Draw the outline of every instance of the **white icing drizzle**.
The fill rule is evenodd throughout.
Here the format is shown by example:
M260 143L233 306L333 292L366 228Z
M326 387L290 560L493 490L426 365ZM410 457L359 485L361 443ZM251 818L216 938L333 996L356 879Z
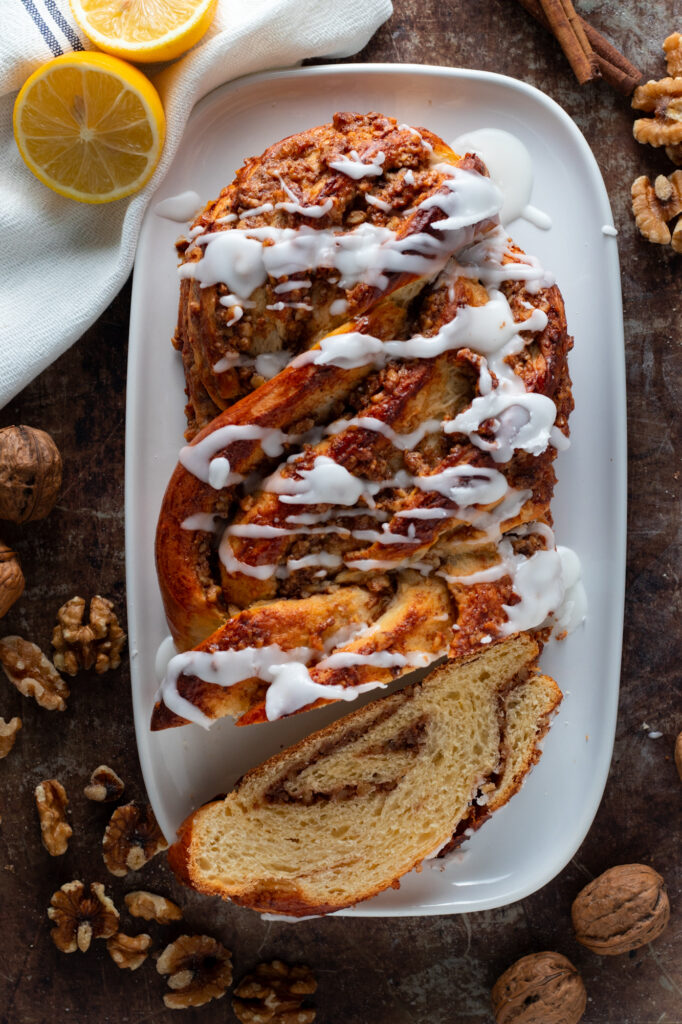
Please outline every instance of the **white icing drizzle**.
M551 399L541 394L512 391L501 385L490 393L474 399L470 407L445 425L446 432L462 432L467 434L471 442L481 449L488 451L495 462L506 462L510 460L515 449L522 449L536 456L544 452L547 447L556 415L556 406ZM481 423L493 419L494 441L488 441L478 434Z
M274 204L267 202L260 206L242 211L239 216L239 220L241 220L271 212L275 209Z
M278 294L284 294L294 290L310 288L312 283L310 279L304 279L302 280L292 280L279 284L274 287L274 292Z
M417 668L427 666L440 655L427 652L410 652L404 653L382 650L364 654L353 652L340 652L332 653L317 664L317 669L340 669L362 665L384 668L401 667Z
M154 213L158 216L176 222L187 222L193 218L202 205L199 195L193 191L186 191L154 204Z
M293 663L274 666L270 672L272 680L266 694L266 717L271 721L294 712L318 699L353 701L359 694L387 685L377 681L368 682L357 686L347 687L338 684L324 685L314 681L305 665Z
M231 213L216 219L215 223L219 224L230 223L237 221L239 219L236 213Z
M427 151L432 152L433 148L432 144L425 140L418 130L405 123L398 125L400 130L406 130L419 139L422 145Z
M343 298L340 298L333 301L330 305L330 315L335 316L346 314L348 308L348 304L347 300Z
M326 432L331 435L335 435L351 427L375 431L390 440L395 447L401 450L412 450L421 442L426 435L442 429L442 421L434 419L427 419L411 432L402 434L398 433L388 424L383 421L373 417L363 416L350 419L340 419L328 426Z
M606 236L613 237L617 237L618 233L617 229L612 225L603 225L601 229L602 234Z
M194 476L213 487L218 488L243 481L244 477L240 474L231 472L229 461L226 457L216 455L234 441L247 440L258 440L267 456L274 457L282 454L284 444L301 439L296 435L288 435L275 428L266 428L255 425L226 425L209 434L200 441L182 448L179 454L179 462Z
M411 185L415 183L415 178L412 169L408 169L404 175L404 182Z
M379 209L385 212L391 212L393 208L390 204L383 200L368 193L365 196L366 202L370 205Z
M520 216L544 231L552 227L552 221L548 215L530 204L533 181L533 173L531 156L526 147L515 135L502 130L485 128L459 135L452 143L452 148L459 153L472 152L478 154L486 165L491 178L499 187L504 197L500 213L501 224L507 225Z
M290 201L286 202L277 202L274 208L283 210L290 213L297 213L303 216L314 218L320 218L330 212L334 205L334 200L330 197L324 203L320 204L305 206L301 206L296 196L289 186L286 184L280 175L277 176L283 189L289 197Z
M199 530L207 532L218 532L220 525L220 517L210 513L202 513L200 512L185 518L181 525L182 529L191 530Z
M358 180L363 177L374 176L379 176L383 173L382 166L385 161L385 153L381 151L377 153L373 160L367 163L363 163L356 150L351 150L348 157L342 157L335 161L330 161L328 166L334 170L338 171L355 180Z
M314 307L307 303L301 302L289 302L279 301L277 302L266 306L266 310L277 311L281 311L287 308L301 309L312 311Z

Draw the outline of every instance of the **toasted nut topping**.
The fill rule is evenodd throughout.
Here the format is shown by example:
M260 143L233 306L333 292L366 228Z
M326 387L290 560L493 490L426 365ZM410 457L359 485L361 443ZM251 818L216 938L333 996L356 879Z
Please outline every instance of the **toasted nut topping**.
M111 601L100 596L94 596L90 602L89 623L84 624L85 600L76 596L64 604L57 613L58 624L53 631L52 643L56 653L54 661L57 668L73 676L81 669L89 670L94 667L96 673L100 674L108 670L117 668L120 664L120 653L126 638L118 623Z
M310 969L303 965L289 966L276 959L270 963L261 963L236 986L232 1003L233 1011L241 1024L312 1024L317 1013L305 997L316 991L317 983Z
M19 717L14 717L7 723L4 718L0 717L0 760L8 755L15 743L17 733L22 728L22 721Z
M16 553L0 540L0 618L2 618L21 595L24 589L25 581Z
M56 779L42 781L35 789L35 797L40 821L42 841L45 848L51 856L60 856L66 852L69 840L73 831L66 819L66 811L68 804L68 799L63 785Z
M671 246L674 251L678 253L682 253L682 218L679 218L672 233Z
M647 143L655 147L676 145L682 142L682 78L668 77L658 81L650 81L637 87L633 96L632 107L653 114L652 118L641 118L635 121L633 127L634 137L641 143Z
M126 906L130 914L135 917L140 917L146 920L154 920L158 923L163 924L182 919L182 912L179 906L171 900L147 891L138 890L126 894L124 898Z
M114 770L106 765L101 765L92 772L89 783L84 789L84 794L88 799L99 802L112 802L118 800L124 792L125 784Z
M93 938L107 939L118 931L119 914L110 898L105 895L102 883L92 883L89 888L89 895L86 895L84 883L76 880L65 884L52 896L47 913L49 918L57 924L51 931L52 938L59 951L70 953L77 951L86 952Z
M8 636L0 639L0 662L8 678L24 696L34 697L38 704L45 709L64 711L69 693L68 687L53 665L36 645L18 636Z
M116 809L113 814L105 832L103 842L103 853L105 864L111 873L118 876L124 876L129 870L138 870L161 850L167 849L168 845L159 828L151 808L137 803L130 803Z
M107 940L107 950L118 967L136 971L146 959L152 939L146 932L135 936L129 936L123 933L119 932Z
M677 170L668 177L659 175L653 187L648 177L642 176L634 181L631 190L633 211L638 229L643 236L655 244L670 244L672 236L667 222L682 212L682 170Z
M666 38L662 47L666 56L666 62L668 74L672 77L682 76L682 34L675 32Z
M584 984L577 970L567 958L557 953L548 951L528 955L517 961L502 974L493 987L491 997L496 1024L577 1024L582 1018L586 1008L587 996Z
M616 955L634 950L656 939L667 926L670 912L669 903L663 878L649 866L640 864L624 864L607 870L582 889L572 904L571 913L576 939L593 952L602 955Z
M223 997L232 980L231 954L223 945L213 938L205 935L183 935L166 947L157 960L157 971L163 975L168 975L168 986L175 991L164 996L164 1003L169 1008L183 1008L202 1005L215 998Z

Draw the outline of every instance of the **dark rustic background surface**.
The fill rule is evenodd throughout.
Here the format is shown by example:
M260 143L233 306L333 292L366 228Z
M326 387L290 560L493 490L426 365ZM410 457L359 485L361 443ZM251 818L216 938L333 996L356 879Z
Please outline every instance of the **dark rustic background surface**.
M606 182L619 235L625 319L629 420L629 534L622 691L614 758L603 801L587 840L560 876L531 897L503 909L464 916L399 919L332 919L289 924L262 922L255 914L186 892L173 880L162 856L123 880L109 875L101 860L101 837L112 808L87 802L81 792L92 768L104 761L115 767L126 781L128 797L144 797L135 744L127 665L102 677L83 674L74 680L67 712L47 713L0 678L0 716L21 715L24 725L13 751L0 765L0 1018L3 1024L101 1024L175 1020L161 1000L165 985L151 958L134 974L117 969L100 941L86 954L60 955L50 940L46 909L54 889L73 878L103 881L121 909L125 890L143 887L175 897L185 909L185 930L215 934L233 951L237 979L260 960L278 957L310 964L319 978L318 1003L320 1024L476 1024L491 1021L488 991L499 973L520 955L549 948L565 953L580 969L590 995L584 1024L671 1024L682 1021L682 901L680 897L680 784L672 758L674 738L682 726L679 702L680 650L680 390L682 351L680 320L680 258L639 238L630 213L629 188L635 176L673 170L663 155L633 142L630 103L603 84L578 87L556 44L511 0L396 0L396 12L361 54L360 60L441 64L490 70L521 78L546 91L574 117L595 153ZM0 633L20 633L48 649L57 607L72 595L107 594L125 619L123 488L126 351L130 290L127 286L90 331L0 414L0 424L24 423L50 430L64 455L65 479L58 505L46 521L2 529L3 539L17 547L27 580L27 591L2 623ZM571 900L588 880L614 864L635 861L653 865L667 880L673 911L670 927L656 943L627 956L600 959L573 941L569 916ZM676 0L583 0L578 8L649 76L664 75L661 42L675 28ZM74 833L67 855L50 859L40 842L32 788L47 777L59 777L69 792ZM234 1021L228 998L186 1012L188 1021ZM183 930L137 922L128 931L151 931L156 949ZM663 736L650 740L644 722Z

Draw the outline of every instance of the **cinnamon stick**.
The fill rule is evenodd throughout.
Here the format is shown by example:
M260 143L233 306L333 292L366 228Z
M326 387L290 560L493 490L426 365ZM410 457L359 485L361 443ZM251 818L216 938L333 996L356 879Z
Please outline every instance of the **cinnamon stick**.
M625 95L630 95L643 77L641 72L596 29L583 19L579 17L586 35L595 53L600 71L604 80L610 85ZM546 29L551 31L550 25L538 0L518 0L518 3Z
M552 32L559 43L573 70L579 83L583 84L600 76L595 55L573 6L571 0L538 0Z

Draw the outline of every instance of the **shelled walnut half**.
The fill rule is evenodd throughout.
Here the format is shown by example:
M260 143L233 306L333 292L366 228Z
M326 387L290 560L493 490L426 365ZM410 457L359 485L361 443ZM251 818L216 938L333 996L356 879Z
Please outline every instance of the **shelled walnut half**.
M88 670L92 668L99 674L118 667L120 663L120 656L126 637L113 610L113 602L96 594L90 601L89 622L84 621L86 601L77 595L59 608L57 615L58 623L53 632L52 643L55 650L54 663L59 670L73 676L82 669Z
M682 217L677 223L671 233L668 223L682 212L682 170L677 170L667 177L660 174L652 185L648 177L642 175L634 181L631 188L632 207L638 229L647 240L655 244L671 245L674 251L682 253Z
M68 686L38 646L18 636L7 636L0 639L0 663L7 677L24 696L33 697L40 706L48 710L64 711L69 693Z
M35 788L35 799L40 821L42 842L48 853L52 856L60 856L66 852L69 840L73 831L66 818L66 811L68 804L67 794L62 784L57 779L50 779L42 782Z
M670 908L663 878L654 869L642 864L627 864L616 866L604 872L580 891L570 910L577 940L593 952L602 955L616 955L636 949L656 939L666 927L669 919Z
M316 992L317 984L310 968L302 965L290 966L278 960L267 963L261 963L235 987L232 1005L235 1015L242 1024L312 1024L317 1012L309 1004L307 997Z
M97 802L114 802L122 796L125 786L124 782L113 769L106 765L100 765L91 774L89 783L84 788L84 794L87 799Z
M135 917L140 917L146 920L153 920L161 924L165 924L182 919L182 911L178 905L165 897L142 890L126 893L124 900L129 913Z
M4 718L0 717L0 760L8 755L14 745L18 731L22 728L22 720L17 717L13 717L8 723Z
M59 950L66 953L71 953L76 951L87 952L93 938L108 939L118 931L119 915L111 899L105 895L104 886L100 883L91 883L88 895L81 881L75 880L61 886L53 895L47 912L50 919L56 923L51 932L52 939Z
M103 857L108 870L114 875L123 876L132 870L138 870L158 853L169 846L157 823L151 807L133 802L117 808L114 812L106 829L103 840Z
M223 997L232 980L231 953L213 937L202 935L183 935L167 946L156 961L159 974L168 975L168 985L174 992L164 995L164 1003L169 1008L178 1009L203 1005L213 999Z
M584 984L577 970L567 958L556 952L546 951L525 956L509 967L499 978L492 989L491 998L496 1024L578 1024L586 1010L587 996Z
M123 969L137 970L147 957L151 943L151 936L145 933L134 936L129 936L123 933L119 932L107 940L107 949L111 957L118 966Z

